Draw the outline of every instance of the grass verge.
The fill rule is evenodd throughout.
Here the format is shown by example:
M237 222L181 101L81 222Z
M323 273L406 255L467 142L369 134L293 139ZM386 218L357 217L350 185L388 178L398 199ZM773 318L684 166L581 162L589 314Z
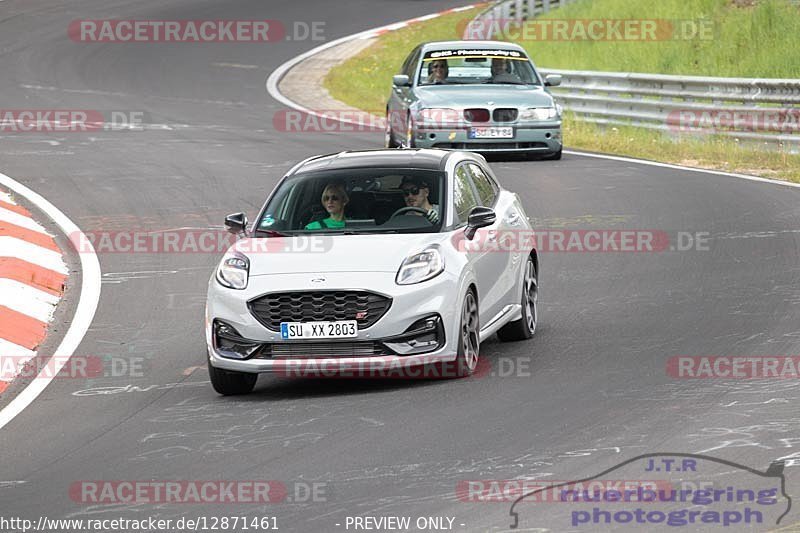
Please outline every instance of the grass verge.
M651 3L630 2L626 0L596 0L581 2L551 13L548 17L579 18L681 18L712 17L719 36L735 34L734 48L711 57L700 42L664 42L665 49L658 51L630 43L590 43L588 49L572 48L587 43L561 42L537 43L528 50L536 62L550 68L631 71L755 77L800 77L800 48L792 43L800 31L800 11L783 0L763 0L753 5L741 0L681 0L685 15L675 16L677 0L659 0L656 11ZM567 147L696 167L727 171L800 182L800 155L761 149L722 136L671 138L657 131L632 127L600 127L576 120L568 114L564 117L564 139ZM467 22L476 16L479 8L438 17L384 34L370 47L331 70L323 84L334 98L356 108L382 115L391 87L391 78L412 48L422 41L458 39ZM780 56L775 50L785 51L795 59L775 59L760 70L752 70L769 56ZM610 44L634 49L626 59L623 48L589 49L593 46ZM793 20L787 22L785 8L797 11ZM787 25L798 25L792 33L785 33ZM697 52L687 56L683 45ZM735 24L743 24L736 35ZM775 44L781 38L784 44Z

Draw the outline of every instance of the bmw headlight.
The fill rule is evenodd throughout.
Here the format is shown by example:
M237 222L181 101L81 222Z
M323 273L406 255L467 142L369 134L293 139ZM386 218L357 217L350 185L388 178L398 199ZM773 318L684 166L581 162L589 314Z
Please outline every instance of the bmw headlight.
M408 285L422 282L431 279L444 271L444 260L437 246L432 246L420 252L410 255L402 263L396 277L396 283L400 285Z
M554 107L544 107L540 108L529 108L520 111L519 118L521 120L547 120L556 118L558 115L558 110Z
M219 283L224 286L233 289L242 290L247 287L249 278L249 260L246 256L239 252L234 252L225 256L218 267L216 274L216 278Z

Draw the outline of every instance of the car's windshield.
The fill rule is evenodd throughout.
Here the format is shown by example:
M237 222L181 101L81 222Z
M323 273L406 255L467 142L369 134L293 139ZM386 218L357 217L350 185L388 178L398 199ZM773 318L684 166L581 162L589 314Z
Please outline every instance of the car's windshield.
M459 49L428 52L423 59L418 76L418 85L461 84L495 84L540 85L539 80L528 57L516 50Z
M414 232L425 233L439 231L443 219L444 173L439 171L412 169L373 169L348 169L298 174L283 181L270 200L255 227L258 236L267 237L282 234L315 233L383 233Z

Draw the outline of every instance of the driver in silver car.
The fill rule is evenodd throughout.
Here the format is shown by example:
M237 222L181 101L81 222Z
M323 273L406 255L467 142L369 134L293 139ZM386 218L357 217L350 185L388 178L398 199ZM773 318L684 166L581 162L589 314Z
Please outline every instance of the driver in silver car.
M425 211L425 216L431 224L436 224L439 220L439 205L430 203L429 199L430 189L429 184L423 179L405 176L400 184L400 188L403 193L405 202L407 207L415 207ZM422 215L421 211L413 214Z

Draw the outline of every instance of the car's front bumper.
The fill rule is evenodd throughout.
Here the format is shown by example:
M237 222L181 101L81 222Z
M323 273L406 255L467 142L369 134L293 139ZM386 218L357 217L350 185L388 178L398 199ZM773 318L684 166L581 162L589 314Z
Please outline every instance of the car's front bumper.
M514 138L469 138L470 128L461 126L449 128L439 126L435 127L427 127L419 124L413 133L415 148L434 148L467 150L479 152L514 152L537 153L553 153L559 151L562 146L562 130L560 121L553 121L534 126L530 125L508 125L514 129ZM504 127L504 125L493 125L493 127Z
M367 372L406 368L454 360L457 352L459 295L459 280L446 271L436 277L420 284L401 286L394 282L395 273L381 272L358 272L326 273L324 287L309 287L310 274L288 274L257 276L251 277L247 289L240 291L221 287L214 279L210 281L205 321L206 339L209 361L214 367L232 371L255 373L275 373L291 375L303 369L316 369L328 371L337 368L345 372L356 370ZM344 342L367 342L380 343L404 333L416 321L432 315L441 317L444 341L439 348L426 353L413 355L398 355L386 354L352 357L340 353L333 357L316 356L312 353L305 355L240 359L227 356L215 347L213 325L215 319L233 327L242 338L276 346L296 342L282 340L280 334L265 327L251 313L247 305L248 300L272 292L319 290L351 290L356 286L392 297L391 306L381 318L370 327L358 330L357 338L325 341L310 341L321 344Z

